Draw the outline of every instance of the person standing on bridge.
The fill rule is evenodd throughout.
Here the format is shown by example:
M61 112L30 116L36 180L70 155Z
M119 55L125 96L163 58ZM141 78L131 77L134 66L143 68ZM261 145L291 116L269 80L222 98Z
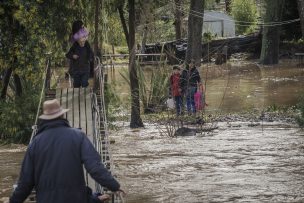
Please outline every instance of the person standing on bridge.
M87 40L89 33L85 27L83 26L83 22L81 21L75 21L73 24L72 28L73 38L74 43L73 44L66 55L67 58L70 59L70 67L69 72L73 79L73 87L76 88L83 87L87 87L89 84L88 80L89 80L91 69L91 64L93 64L94 60L94 54Z
M26 152L22 165L18 183L10 199L10 203L22 203L30 194L34 187L36 192L37 203L65 203L69 202L78 203L85 203L89 202L89 196L87 190L84 174L83 165L86 170L96 182L112 191L125 193L120 188L120 184L116 181L110 173L104 166L101 161L101 157L87 137L81 130L70 127L69 122L62 116L70 109L65 109L61 108L58 99L45 101L43 105L43 113L39 118L41 119L38 128L38 132L29 145Z

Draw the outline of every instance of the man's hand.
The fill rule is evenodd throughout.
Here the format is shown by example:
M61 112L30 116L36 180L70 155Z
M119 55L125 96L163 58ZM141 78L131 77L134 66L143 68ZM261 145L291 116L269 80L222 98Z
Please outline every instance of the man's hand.
M75 54L71 57L73 57L73 59L78 59L79 57L79 56Z
M102 201L102 202L105 201L112 199L110 198L112 197L108 194L105 194L98 196L98 199Z
M123 197L127 194L126 193L124 190L120 189L114 193L118 194L116 195L122 195Z

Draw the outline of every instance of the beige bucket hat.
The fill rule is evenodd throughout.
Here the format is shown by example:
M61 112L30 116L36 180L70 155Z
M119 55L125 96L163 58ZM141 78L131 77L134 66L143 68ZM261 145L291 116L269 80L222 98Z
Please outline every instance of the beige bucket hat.
M48 100L43 103L43 114L38 118L45 120L51 120L59 117L68 111L70 110L68 109L63 109L60 105L59 101L56 99L52 99L54 100Z

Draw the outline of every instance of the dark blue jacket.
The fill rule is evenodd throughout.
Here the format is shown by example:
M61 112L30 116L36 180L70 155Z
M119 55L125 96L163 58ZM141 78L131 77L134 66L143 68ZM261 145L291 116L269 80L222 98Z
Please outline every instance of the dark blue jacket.
M185 92L188 88L193 87L197 87L197 83L200 83L201 81L201 79L198 71L196 67L191 68L190 71L188 66L187 68L183 70L180 79L180 86L183 92Z
M85 134L81 131L70 127L68 121L63 119L58 119L45 122L39 128L37 136L35 136L28 148L23 161L20 175L18 185L10 199L10 203L20 203L24 201L31 192L34 187L37 193L37 203L87 203L87 198L86 185L84 175L83 164L91 177L100 184L112 191L116 191L120 188L119 184L106 169L101 162L101 158Z
M90 63L93 63L94 59L94 54L91 48L89 43L86 40L84 47L80 47L78 43L79 42L74 42L72 46L66 54L66 56L69 60L70 58L70 71L69 69L70 74L72 74L82 72L82 73L85 72L89 73L90 71ZM73 55L77 55L80 57L74 60Z

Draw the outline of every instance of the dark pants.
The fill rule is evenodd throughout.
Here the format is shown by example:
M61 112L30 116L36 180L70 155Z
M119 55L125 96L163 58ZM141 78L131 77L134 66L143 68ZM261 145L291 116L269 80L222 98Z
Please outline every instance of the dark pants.
M75 72L73 75L73 87L76 88L82 87L86 87L90 84L88 83L89 77L89 72Z
M195 101L194 100L194 95L197 89L196 87L189 87L187 90L186 94L187 108L188 113L196 113Z
M177 116L181 115L182 111L182 96L174 96L175 103L176 111Z

